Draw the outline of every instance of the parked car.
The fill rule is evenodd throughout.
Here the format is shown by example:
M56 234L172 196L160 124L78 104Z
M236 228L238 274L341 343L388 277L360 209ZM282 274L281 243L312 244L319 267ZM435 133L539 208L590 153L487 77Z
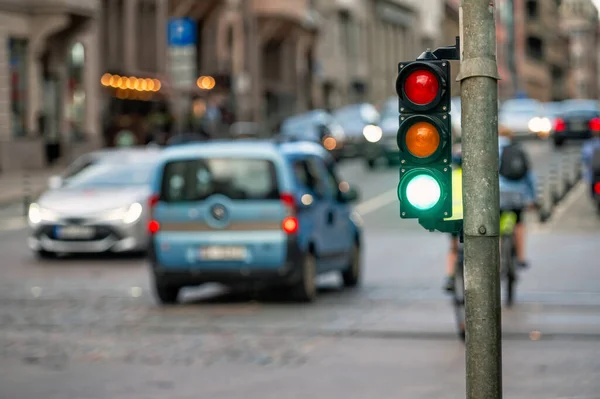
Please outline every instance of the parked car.
M578 140L591 138L593 132L600 131L600 112L599 105L597 100L567 100L563 102L562 110L557 116L554 123L554 143L557 147L562 146L567 140L580 139Z
M279 134L284 138L295 140L301 140L310 141L321 144L335 159L341 158L343 142L345 136L343 127L333 118L331 114L323 110L314 110L309 112L287 118L283 122Z
M319 144L308 142L244 141L218 142L167 149L162 155L152 183L151 218L148 227L151 237L149 257L156 295L161 304L176 303L181 288L215 282L227 285L253 284L265 287L285 287L291 296L302 301L311 301L316 297L315 275L336 270L341 273L345 285L351 287L358 284L361 273L362 232L352 215L351 205L358 197L357 191L340 178L332 157Z
M342 146L341 150L343 158L351 158L365 155L366 143L375 143L381 140L383 133L379 126L380 116L375 106L367 103L356 104L348 105L333 111L332 115L340 124L344 130L345 136L342 141Z
M367 167L371 169L375 168L378 160L384 160L389 166L399 162L399 150L397 142L397 134L399 126L398 97L391 97L382 106L379 124L382 134L379 140L367 141L364 155ZM376 139L377 137L372 138Z
M150 178L161 150L153 147L134 148L99 151L81 156L60 176L54 176L49 180L50 189L43 193L38 200L30 205L28 215L29 233L28 246L38 257L47 258L54 257L58 254L118 252L144 252L149 244L146 228L147 205L150 191Z
M506 101L500 106L499 113L499 123L511 129L516 137L525 138L535 138L539 137L546 138L552 129L552 124L549 118L546 117L543 106L539 101L531 99L512 99Z

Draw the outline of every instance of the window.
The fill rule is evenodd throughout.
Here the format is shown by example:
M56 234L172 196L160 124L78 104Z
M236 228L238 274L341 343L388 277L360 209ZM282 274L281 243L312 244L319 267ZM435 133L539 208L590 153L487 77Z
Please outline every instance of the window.
M538 60L542 60L544 56L543 51L543 42L540 38L531 36L527 38L527 52L531 58Z
M527 17L530 19L534 20L538 18L539 16L538 1L536 0L528 0L526 4L527 13Z
M11 104L12 134L17 137L21 137L26 135L26 122L27 86L27 49L28 43L27 39L9 38L8 42L10 62L10 94Z
M81 170L76 175L69 178L65 185L68 188L117 187L140 186L149 184L151 173L153 169L154 163L100 163L92 166L89 165Z
M356 41L355 39L353 22L348 11L341 11L339 14L340 27L341 33L342 46L345 50L347 58L351 59L356 58L357 54Z
M279 195L276 171L274 165L271 161L262 159L213 158L176 161L167 163L164 168L161 193L161 200L168 202L191 201L199 201L218 194L223 195L235 200L256 200L279 199Z
M332 196L339 201L341 197L341 189L340 185L342 184L338 176L335 167L335 163L329 162L326 166L327 171L327 175L330 187L332 190Z
M84 170L93 165L97 163L97 160L93 158L89 158L85 157L87 158L76 160L68 169L64 175L64 178L67 179L75 176Z

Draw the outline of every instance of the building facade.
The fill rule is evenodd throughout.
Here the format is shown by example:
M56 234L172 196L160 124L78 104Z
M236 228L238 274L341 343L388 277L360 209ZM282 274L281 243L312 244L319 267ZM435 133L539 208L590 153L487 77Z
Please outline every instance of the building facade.
M398 62L417 58L419 51L418 47L421 37L419 10L415 2L410 0L322 0L316 3L323 22L323 26L317 47L317 93L318 105L326 109L332 109L352 103L367 102L378 104L395 94L395 83Z
M84 139L92 139L97 136L98 115L96 115L97 84L95 80L98 56L95 42L99 4L96 0L0 0L0 97L0 171L5 172L25 168L40 168L65 155Z
M568 52L571 63L570 73L568 77L568 89L571 98L582 99L598 99L598 58L599 34L598 10L591 0L565 0L560 8L561 24L562 31L570 38Z
M439 38L436 43L435 47L447 46L455 44L455 37L460 36L459 19L459 0L444 0L444 10ZM456 79L460 70L460 61L456 60L457 61L450 61L451 65L451 97L460 96L460 82L457 82Z
M100 55L95 83L99 89L99 103L98 112L101 117L102 146L115 146L118 132L125 130L133 133L138 144L146 142L148 137L154 133L153 118L157 112L168 112L171 87L166 73L167 49L168 0L101 0L101 7L99 11L99 33L96 38Z
M568 97L567 88L565 83L569 66L567 54L568 42L567 38L558 27L560 22L558 12L560 0L501 0L497 6L498 11L497 30L499 41L498 60L501 79L499 83L499 93L502 99L512 98L516 96L525 96L542 101L558 101Z
M200 82L177 85L175 89L179 116L194 113L194 104L198 101L215 101L233 113L233 119L240 121L253 121L265 124L269 128L274 128L278 121L290 114L312 108L314 104L313 82L314 60L314 50L320 25L318 17L310 0L209 0L201 2L190 0L171 0L169 12L172 19L186 18L194 22L197 33L195 45L197 77L207 76L215 80L208 89Z

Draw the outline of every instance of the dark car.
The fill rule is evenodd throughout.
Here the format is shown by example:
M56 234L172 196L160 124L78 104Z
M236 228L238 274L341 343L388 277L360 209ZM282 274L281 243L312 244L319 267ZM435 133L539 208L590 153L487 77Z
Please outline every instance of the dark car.
M279 133L281 137L289 139L315 142L320 144L336 159L340 159L342 143L345 135L342 127L327 111L319 109L290 117L284 120Z
M596 131L600 131L600 109L597 100L568 100L563 102L563 107L562 111L557 117L554 122L554 142L557 147L563 145L565 141L575 139L587 139L592 137L592 132Z
M366 103L359 103L345 106L336 110L332 113L334 117L340 124L344 130L345 136L342 141L342 146L341 150L343 158L351 158L359 156L364 156L366 152L366 144L378 142L382 136L382 132L379 126L380 116L378 111L372 104Z
M383 105L379 124L382 134L379 140L374 140L378 137L373 137L371 141L367 140L365 152L365 159L368 168L373 169L376 165L378 160L383 160L389 165L399 162L399 151L397 143L397 133L399 125L398 99L395 97L386 101Z

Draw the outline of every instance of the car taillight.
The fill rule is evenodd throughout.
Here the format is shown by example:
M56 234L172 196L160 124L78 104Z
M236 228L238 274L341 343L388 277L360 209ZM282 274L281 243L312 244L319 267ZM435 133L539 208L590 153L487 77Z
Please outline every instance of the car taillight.
M600 181L599 183L595 183L594 186L594 193L600 195Z
M158 221L152 219L148 222L148 226L147 226L149 234L153 235L157 233L160 229L160 225ZM157 195L152 195L149 199L149 207L151 218L153 214L153 209L159 201L159 196Z
M564 120L559 118L558 117L555 121L555 126L554 130L559 132L567 130L566 129L566 124Z
M154 234L156 234L160 229L160 224L155 220L150 220L148 224L148 232L153 235Z
M286 217L283 221L282 223L282 227L285 232L289 234L293 234L293 233L297 232L298 228L299 228L298 221L295 217Z
M296 209L296 205L294 196L292 194L288 193L283 193L280 195L280 199L282 203L286 208L288 214L291 215L295 214Z
M600 118L594 118L589 122L589 126L590 130L595 131L600 131Z
M152 208L159 202L159 196L157 195L152 195L149 199L149 207Z

